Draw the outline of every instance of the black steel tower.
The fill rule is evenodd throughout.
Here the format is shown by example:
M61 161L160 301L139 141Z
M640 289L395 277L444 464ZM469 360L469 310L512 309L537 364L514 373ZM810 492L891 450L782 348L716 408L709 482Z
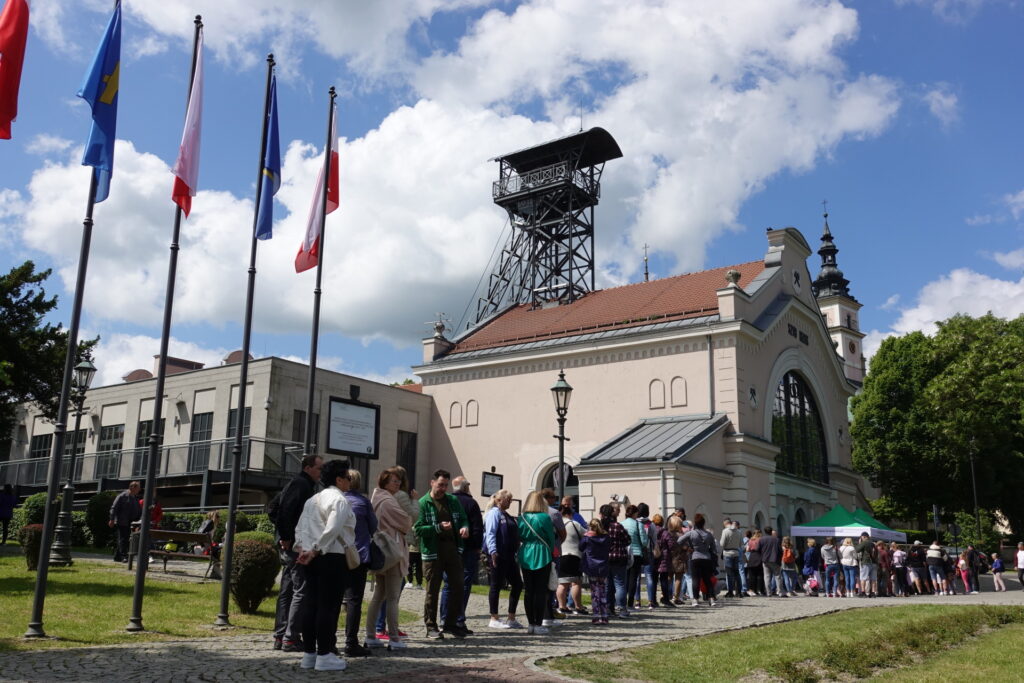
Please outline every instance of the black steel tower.
M595 128L496 158L499 163L499 180L493 183L493 201L508 212L512 230L489 280L486 297L479 298L476 319L477 324L511 304L530 303L535 306L548 301L571 302L594 289L594 208L600 199L600 180L605 162L623 156L612 135L600 127Z

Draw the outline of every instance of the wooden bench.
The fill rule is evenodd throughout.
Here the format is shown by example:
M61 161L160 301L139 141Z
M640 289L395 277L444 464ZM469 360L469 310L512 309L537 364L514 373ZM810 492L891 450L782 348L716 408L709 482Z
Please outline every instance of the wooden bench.
M158 543L175 542L183 545L190 552L159 550L149 550L148 554L152 557L163 558L163 570L167 572L167 561L171 558L206 561L208 565L204 574L204 579L209 577L217 562L217 557L212 551L212 535L208 533L200 533L158 529L150 529L149 534L150 541ZM141 553L138 547L139 543L139 531L133 531L128 558L128 570L131 571L134 557ZM195 545L200 545L207 554L198 555L190 551Z

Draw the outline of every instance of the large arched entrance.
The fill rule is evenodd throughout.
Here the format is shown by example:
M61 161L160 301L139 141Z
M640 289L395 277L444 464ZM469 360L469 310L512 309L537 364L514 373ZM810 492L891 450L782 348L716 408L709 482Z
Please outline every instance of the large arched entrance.
M575 474L572 467L567 463L563 465L566 477L564 492L566 496L572 496L574 509L578 511L579 493L579 479ZM552 488L557 493L559 489L559 483L560 477L556 477L558 468L557 464L552 464L545 472L541 479L541 489L546 488Z

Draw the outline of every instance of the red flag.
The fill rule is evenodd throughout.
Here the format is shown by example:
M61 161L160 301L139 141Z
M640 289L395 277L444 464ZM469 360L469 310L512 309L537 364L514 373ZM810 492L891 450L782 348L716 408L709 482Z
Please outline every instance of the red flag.
M191 199L196 195L199 167L203 90L203 33L200 29L197 40L195 70L178 157L173 168L175 179L172 195L172 201L179 205L187 218L191 207Z
M29 8L26 0L8 0L0 17L0 139L11 139L11 122L17 117L17 102L29 24Z
M325 216L323 212L323 166L321 166L317 181L316 188L308 220L306 233L295 260L295 271L299 273L317 266L319 258L320 234ZM333 105L331 116L331 130L329 146L325 153L329 155L329 174L327 188L326 213L331 213L339 207L339 161L337 148L336 119L337 106Z

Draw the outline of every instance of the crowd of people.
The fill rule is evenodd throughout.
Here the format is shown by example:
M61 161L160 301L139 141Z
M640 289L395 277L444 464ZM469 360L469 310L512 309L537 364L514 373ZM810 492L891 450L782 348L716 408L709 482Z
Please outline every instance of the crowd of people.
M365 496L360 474L342 460L303 459L303 471L283 491L274 517L284 567L277 609L274 648L302 653L301 667L319 670L344 670L347 657L367 656L376 648L405 649L408 636L398 628L398 603L403 589L423 589L423 620L427 639L464 638L474 635L466 622L466 605L483 561L489 583L489 628L546 635L572 615L584 615L596 626L633 618L635 611L716 605L720 598L820 596L834 598L955 594L958 580L965 594L979 592L978 575L991 570L996 590L1005 590L1003 562L994 554L991 562L972 545L957 555L936 544L902 546L860 537L798 543L768 527L741 532L739 524L726 518L717 536L700 513L690 521L681 507L665 518L644 504L607 503L588 522L574 508L571 496L559 500L551 488L528 493L516 518L510 512L515 494L502 488L481 511L466 479L441 469L433 473L427 493L419 497L401 466L382 471L370 496ZM361 606L368 577L374 582L365 621L360 629ZM1024 578L1024 542L1014 558L1019 580ZM345 609L343 653L335 641L343 605ZM584 605L583 586L589 587L590 609ZM520 601L525 623L519 619Z

